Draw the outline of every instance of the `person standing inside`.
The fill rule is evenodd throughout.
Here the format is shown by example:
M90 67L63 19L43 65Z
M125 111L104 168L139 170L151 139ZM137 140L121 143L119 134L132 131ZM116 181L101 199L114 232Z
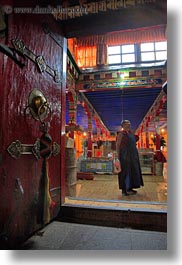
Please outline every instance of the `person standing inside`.
M138 152L136 145L136 141L139 139L137 135L136 137L131 131L131 124L129 120L123 120L121 123L122 130L118 132L116 142L116 149L119 161L121 166L121 170L118 174L118 181L119 187L122 191L122 195L125 196L138 193L133 189L139 188L144 185L141 170Z

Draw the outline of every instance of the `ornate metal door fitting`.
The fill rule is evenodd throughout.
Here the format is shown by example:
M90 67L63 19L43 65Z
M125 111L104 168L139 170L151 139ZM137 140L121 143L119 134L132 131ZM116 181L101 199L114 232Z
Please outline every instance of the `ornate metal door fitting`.
M42 152L41 143L41 139L38 138L35 142L34 144L23 144L18 140L15 141L10 144L7 149L8 152L12 157L16 159L20 158L21 155L26 155L33 154L37 160L41 158L42 157L41 152ZM55 142L53 142L50 147L50 152L49 156L55 156L59 154L60 152L60 145Z
M63 47L63 38L59 38L53 31L52 32L47 23L43 23L42 26L43 29L46 35L47 33L62 49Z
M51 110L47 102L47 100L45 96L42 91L41 91L37 89L33 89L30 93L28 99L28 104L25 110L25 113L28 108L35 121L36 120L38 120L42 122L48 115L49 114L51 114Z
M62 81L61 74L61 73L56 70L54 70L49 66L47 65L43 56L41 55L38 56L36 55L26 47L23 41L19 39L12 39L12 43L16 51L17 51L31 60L36 64L40 72L46 72L54 78L55 82L59 83Z

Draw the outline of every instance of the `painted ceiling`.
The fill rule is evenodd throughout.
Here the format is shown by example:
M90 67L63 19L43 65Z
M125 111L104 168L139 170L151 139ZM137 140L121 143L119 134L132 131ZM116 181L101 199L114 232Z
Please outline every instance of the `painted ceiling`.
M120 130L120 126L122 119L126 119L130 120L132 125L132 129L135 131L138 127L142 121L148 111L163 88L160 87L158 88L145 88L125 89L121 90L99 91L85 92L84 94L95 110L100 117L104 124L108 129L111 133L115 133ZM77 106L77 124L83 127L87 132L88 128L88 119L84 109L80 102ZM165 103L161 112L160 117L160 126L162 126L166 123L167 111L167 107ZM66 123L68 124L69 120L68 115L68 101L67 99L66 110ZM93 118L92 125L94 135L97 131L94 119Z
M98 34L104 34L108 32L156 25L163 24L167 24L167 0L156 0L154 1L124 1L129 5L125 8L113 8L113 10L108 9L107 12L92 12L82 16L71 18L65 20L61 19L57 19L58 23L63 27L63 31L67 38L76 38L82 36L86 36ZM89 102L92 106L94 111L99 115L101 120L111 133L115 133L119 130L122 119L129 119L132 125L132 129L136 130L149 110L162 89L162 84L158 87L148 88L140 88L108 90L85 92L83 92ZM76 124L82 126L87 132L88 128L88 119L84 109L80 101L78 102L77 109ZM160 114L160 126L165 126L167 117L167 101L164 105ZM68 100L66 98L66 124L70 123L68 114L69 108ZM67 6L79 5L81 1L73 1L69 0ZM100 2L98 1L91 1L83 1L87 7L91 2L94 6ZM93 128L93 133L98 132L93 118L92 126ZM141 3L143 4L132 6L130 2ZM151 127L156 125L151 123Z

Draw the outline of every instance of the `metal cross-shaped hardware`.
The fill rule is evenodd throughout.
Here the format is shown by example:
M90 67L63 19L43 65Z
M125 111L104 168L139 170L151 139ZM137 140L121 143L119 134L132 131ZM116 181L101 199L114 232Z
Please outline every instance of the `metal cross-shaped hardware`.
M23 68L25 65L25 56L21 54L18 53L20 52L14 51L16 50L5 45L0 43L0 52L4 53L6 55L10 58L18 65L19 65L20 68Z
M29 154L33 154L37 160L41 158L40 149L40 139L37 139L34 144L23 144L18 140L15 141L10 144L7 149L8 153L14 158L16 159L20 158L21 155ZM53 142L52 146L52 150L51 155L55 156L59 154L60 152L60 145L55 142Z
M46 35L47 33L62 49L63 47L63 38L59 38L54 32L52 32L47 23L43 23L42 26L43 29Z
M20 53L25 56L31 60L35 63L36 63L40 72L46 72L54 78L55 82L59 83L62 81L61 74L61 73L56 70L54 70L49 66L47 65L43 56L42 55L38 56L36 55L26 47L23 41L19 39L12 39L12 43L15 49L16 50Z

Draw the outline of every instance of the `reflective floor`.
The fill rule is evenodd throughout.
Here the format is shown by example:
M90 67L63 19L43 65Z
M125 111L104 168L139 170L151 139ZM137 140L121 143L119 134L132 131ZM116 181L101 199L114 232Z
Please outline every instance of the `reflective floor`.
M128 207L128 204L133 205L137 207L156 209L167 209L167 163L164 163L163 176L147 175L143 175L144 186L138 189L137 190L137 194L123 197L118 187L118 179L117 175L110 175L94 174L94 180L78 180L76 185L72 186L72 192L71 196L66 197L65 203L72 204L82 204L102 206L123 207Z

